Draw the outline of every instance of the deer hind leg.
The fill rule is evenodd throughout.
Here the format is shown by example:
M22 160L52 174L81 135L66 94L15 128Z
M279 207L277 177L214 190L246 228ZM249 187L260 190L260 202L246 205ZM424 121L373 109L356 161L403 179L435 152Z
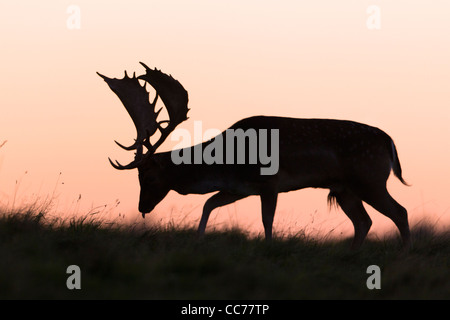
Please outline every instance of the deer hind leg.
M220 191L208 199L205 203L203 210L202 216L199 224L198 231L198 236L203 236L205 232L206 227L210 214L214 209L234 202L243 198L247 197L247 195L240 195L228 193L229 192Z
M264 227L265 235L265 239L269 242L272 238L272 230L273 222L277 201L278 193L274 192L267 192L260 195L261 201L262 218Z
M369 192L363 196L363 201L367 202L370 205L375 209L391 219L395 224L399 230L402 238L403 244L405 248L409 248L411 245L411 239L410 232L407 215L407 210L394 200L388 192L385 186L383 186Z
M352 222L354 227L354 237L351 246L353 250L359 249L367 235L367 234L370 229L372 222L363 205L362 200L350 191L343 191L335 192L331 191L329 195L329 203L334 198L342 209Z

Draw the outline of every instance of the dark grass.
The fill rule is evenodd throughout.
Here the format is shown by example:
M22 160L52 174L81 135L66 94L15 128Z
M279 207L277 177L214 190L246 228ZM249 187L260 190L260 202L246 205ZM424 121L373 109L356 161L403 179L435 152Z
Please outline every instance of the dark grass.
M437 232L429 224L418 225L412 229L414 248L405 254L396 235L387 238L366 241L360 251L354 252L349 249L350 240L319 240L304 236L277 236L271 244L260 238L250 238L242 231L236 229L223 231L209 231L204 238L198 239L194 229L178 229L174 227L158 227L143 229L132 225L108 224L90 215L65 221L49 218L47 214L38 210L21 210L17 212L3 212L0 216L0 299L247 299L450 299L450 231ZM81 290L70 290L66 288L67 267L74 264L81 268ZM381 268L381 290L369 290L366 285L368 266L376 264Z

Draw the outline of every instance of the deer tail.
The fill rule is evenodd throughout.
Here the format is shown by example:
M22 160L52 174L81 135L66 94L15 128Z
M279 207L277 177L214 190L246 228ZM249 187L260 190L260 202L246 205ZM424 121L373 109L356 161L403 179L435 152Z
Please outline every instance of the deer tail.
M400 163L398 156L397 150L393 140L391 138L391 149L392 169L394 173L394 174L404 185L409 186L411 186L403 179L402 175L402 171Z

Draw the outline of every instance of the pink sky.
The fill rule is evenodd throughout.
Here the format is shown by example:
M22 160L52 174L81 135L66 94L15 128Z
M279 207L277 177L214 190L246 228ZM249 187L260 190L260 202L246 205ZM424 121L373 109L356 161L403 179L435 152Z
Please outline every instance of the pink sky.
M109 166L107 156L126 163L133 156L117 147L113 139L128 145L135 137L135 129L122 104L95 72L100 72L111 77L122 77L124 71L143 73L139 61L172 74L189 92L190 120L183 123L182 128L193 130L193 120L203 120L203 128L225 129L239 119L256 114L302 117L349 119L379 127L391 135L396 143L405 178L413 187L404 187L392 176L388 185L393 196L408 209L411 220L416 221L426 215L433 222L449 224L450 208L447 185L450 177L450 110L450 35L450 2L360 0L340 2L331 0L301 2L297 1L179 1L3 1L0 5L0 23L2 50L0 88L0 143L9 140L0 151L0 205L10 206L55 194L55 212L82 213L106 205L111 216L140 217L137 210L139 188L136 171L120 172ZM298 231L305 227L311 231L321 229L325 233L336 228L351 230L351 223L343 213L327 210L325 190L303 190L280 196L274 229ZM211 217L211 225L236 224L245 227L252 225L262 232L258 200L254 197L216 211ZM185 196L170 194L156 210L156 219L183 219L187 222L199 220L202 205L208 196ZM381 11L381 30L369 30L366 25L369 5L377 5ZM66 9L73 4L80 9L80 29L69 29L66 24L71 15ZM391 222L378 213L368 211L374 221L374 229ZM171 150L169 139L162 149Z

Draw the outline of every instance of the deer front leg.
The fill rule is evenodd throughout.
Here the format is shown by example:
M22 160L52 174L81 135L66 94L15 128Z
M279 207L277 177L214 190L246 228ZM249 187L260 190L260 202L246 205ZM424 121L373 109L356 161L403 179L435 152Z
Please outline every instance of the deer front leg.
M198 231L198 235L203 236L206 228L207 222L211 212L216 208L232 203L243 198L247 197L247 195L242 195L232 194L224 191L220 191L208 199L203 207L203 211L201 219L199 224Z
M265 239L269 242L272 238L272 231L273 221L277 202L277 198L278 192L265 192L260 195L261 201L262 217L265 233Z

